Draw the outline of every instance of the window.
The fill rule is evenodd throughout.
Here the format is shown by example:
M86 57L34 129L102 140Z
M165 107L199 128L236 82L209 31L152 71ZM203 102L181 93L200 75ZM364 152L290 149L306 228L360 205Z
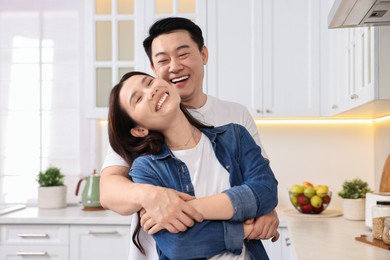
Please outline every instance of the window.
M81 86L82 68L80 61L82 50L80 46L82 4L77 0L65 1L55 0L50 2L50 6L45 0L33 1L20 1L16 4L11 1L0 0L0 68L0 203L23 203L34 204L37 196L37 189L36 174L53 164L61 169L65 175L65 184L72 189L80 175L87 175L94 156L93 147L89 144L94 143L89 136L93 136L95 122L87 121L84 116L83 90Z

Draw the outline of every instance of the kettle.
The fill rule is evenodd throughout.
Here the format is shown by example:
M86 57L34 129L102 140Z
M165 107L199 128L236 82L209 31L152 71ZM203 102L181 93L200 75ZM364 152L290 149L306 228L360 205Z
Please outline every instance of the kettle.
M101 210L103 209L100 203L100 175L94 170L93 174L82 178L78 181L75 193L76 197L79 193L80 186L83 181L86 180L86 183L83 190L82 195L82 200L81 200L83 207L84 205L84 210Z

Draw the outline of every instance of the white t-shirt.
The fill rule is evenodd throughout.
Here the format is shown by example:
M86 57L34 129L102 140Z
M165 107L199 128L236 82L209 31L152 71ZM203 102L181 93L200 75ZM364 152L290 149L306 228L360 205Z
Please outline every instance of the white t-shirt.
M229 173L219 162L214 151L210 140L203 133L199 142L196 147L186 150L172 151L175 156L185 163L189 171L191 179L191 183L193 184L195 196L199 198L202 197L218 194L231 187L229 180ZM240 260L251 259L249 254L244 246L240 255L235 255L231 253L227 252L208 258L211 260Z
M198 109L189 109L189 112L196 118L201 121L214 126L219 126L231 123L235 123L243 125L249 132L260 147L261 147L263 156L267 157L265 152L261 144L258 131L253 119L246 107L238 103L221 100L207 94L207 99L205 105ZM137 259L138 260L154 260L158 259L156 251L155 243L152 237L146 233L141 228L140 237L140 241L146 253L146 256L142 255L132 242L130 240L129 260ZM107 167L112 166L124 166L128 167L128 164L109 146L105 160L102 167L102 170ZM131 223L131 235L133 233L138 221L136 214L133 215Z

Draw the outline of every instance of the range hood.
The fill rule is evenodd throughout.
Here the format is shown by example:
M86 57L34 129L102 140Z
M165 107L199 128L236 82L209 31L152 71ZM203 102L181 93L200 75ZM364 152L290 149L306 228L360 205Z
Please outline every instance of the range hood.
M371 26L390 25L390 0L335 0L328 17L328 21L329 23L328 28L343 28L354 27Z

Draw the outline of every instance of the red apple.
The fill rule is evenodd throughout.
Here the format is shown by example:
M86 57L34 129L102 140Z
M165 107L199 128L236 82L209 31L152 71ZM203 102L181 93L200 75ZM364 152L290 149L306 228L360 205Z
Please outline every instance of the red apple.
M322 204L319 208L317 208L313 207L313 212L319 214L317 213L321 213L322 212L324 208Z
M327 196L322 197L322 200L324 204L329 204L331 199L329 195L325 195Z
M302 213L311 213L311 212L313 209L312 205L309 203L308 204L302 205L300 206Z
M309 199L303 194L299 194L297 197L297 203L300 205L304 205L309 204Z

